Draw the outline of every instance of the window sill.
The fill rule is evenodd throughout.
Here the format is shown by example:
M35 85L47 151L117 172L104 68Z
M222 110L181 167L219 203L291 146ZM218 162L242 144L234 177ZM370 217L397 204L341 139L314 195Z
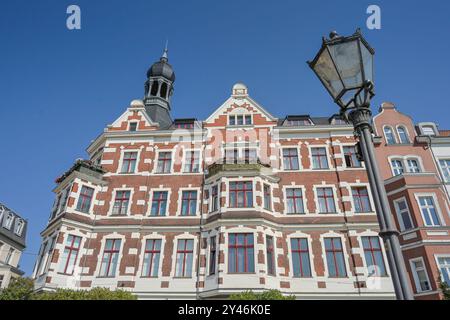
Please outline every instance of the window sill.
M253 275L251 274L256 275L256 272L229 272L226 274L231 275Z

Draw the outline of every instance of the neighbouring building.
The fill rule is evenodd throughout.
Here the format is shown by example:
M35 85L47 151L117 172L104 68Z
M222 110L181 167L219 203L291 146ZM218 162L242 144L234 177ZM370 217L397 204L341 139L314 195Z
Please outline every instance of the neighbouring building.
M27 221L22 218L16 213L0 202L0 289L8 286L12 278L16 278L23 275L25 273L19 269L19 261L26 244L26 237Z
M231 96L202 121L193 118L172 120L170 98L173 93L174 72L165 53L148 71L143 101L136 100L87 147L88 160L79 160L65 173L56 180L56 198L46 227L42 233L42 244L33 274L37 291L61 288L87 289L98 286L130 290L143 299L164 299L187 298L192 299L225 298L232 293L248 290L278 289L285 294L292 294L301 299L395 299L384 247L378 235L379 228L364 164L356 157L353 127L338 117L314 117L299 115L276 118L250 97L246 86L240 82L233 86Z
M450 217L448 190L449 184L450 152L449 143L450 139L445 132L440 133L434 123L421 123L416 127L410 117L398 111L394 105L386 102L381 105L379 114L374 117L375 137L375 147L382 175L385 180L385 186L393 215L400 233L400 240L406 266L414 293L416 299L440 299L439 282L440 273L443 280L450 284Z

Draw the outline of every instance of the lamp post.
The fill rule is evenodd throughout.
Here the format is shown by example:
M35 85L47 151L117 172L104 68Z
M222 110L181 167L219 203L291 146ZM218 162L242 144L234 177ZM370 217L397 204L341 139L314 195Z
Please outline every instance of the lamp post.
M399 234L393 223L390 209L383 181L380 174L376 159L372 137L372 115L370 107L370 100L374 96L373 73L373 61L374 51L363 37L358 29L353 35L346 37L339 36L336 32L332 32L329 39L323 38L322 46L314 59L308 63L340 108L340 115L352 123L355 129L355 134L359 141L359 151L362 155L367 170L380 227L379 235L384 241L397 300L412 300L413 298L398 238Z

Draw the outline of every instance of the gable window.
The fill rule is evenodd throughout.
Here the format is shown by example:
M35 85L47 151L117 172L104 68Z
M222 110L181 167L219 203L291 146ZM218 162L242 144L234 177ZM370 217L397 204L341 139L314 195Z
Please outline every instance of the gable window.
M192 273L193 255L193 239L180 239L177 244L176 258L176 262L175 277L191 277Z
M298 153L296 148L287 148L283 149L283 165L285 170L298 170L299 166Z
M236 208L249 207L253 207L253 198L252 181L239 181L237 182L230 182L229 198L230 202L230 207Z
M286 189L287 209L287 213L292 214L300 213L304 213L303 197L302 190L301 188L288 188Z
M270 275L276 275L275 268L275 261L274 242L273 237L267 235L266 238L266 247L267 267L267 273Z
M134 173L137 160L137 152L125 152L123 158L122 166L121 169L121 173Z
M351 168L358 168L362 167L362 165L360 161L358 159L355 146L346 146L343 148L344 154L344 156L346 167Z
M14 219L14 214L11 212L9 212L6 216L6 217L3 224L4 228L8 229L9 230L11 229Z
M325 238L325 247L326 257L329 275L331 277L346 277L347 275L344 257L342 245L340 238Z
M422 214L422 216L425 226L439 226L441 225L435 205L435 204L434 200L432 196L422 196L418 197L419 206Z
M413 224L411 218L409 210L407 203L405 199L400 199L394 201L396 212L398 218L401 231L403 231L408 230L413 228Z
M410 260L410 263L416 288L416 291L419 293L431 290L431 286L429 280L425 266L422 258L418 258Z
M271 189L269 185L265 184L263 186L263 205L264 209L269 210L271 210Z
M385 137L387 145L388 144L395 144L396 142L395 137L393 133L393 131L391 127L385 127L384 130Z
M359 213L372 211L369 198L368 192L366 187L354 187L356 188L352 188L352 192L353 200L355 207L355 212Z
M293 269L293 273L294 277L311 277L310 257L308 247L308 242L306 238L292 238L291 241L292 261Z
M418 161L415 159L407 159L407 169L409 173L420 173L421 171Z
M324 188L317 188L317 194L319 206L319 213L335 213L336 209L334 200L334 196L332 188L328 187Z
M328 162L326 148L322 147L314 147L316 148L311 148L312 158L312 165L313 169L328 169Z
M442 159L444 160L440 160L439 162L444 178L444 179L446 182L450 182L450 159Z
M210 244L209 263L209 275L211 275L215 274L216 270L216 237L214 236L210 238Z
M142 271L142 277L157 277L158 275L160 257L161 249L161 239L147 239L145 246L143 262Z
M214 212L218 210L219 206L219 200L218 189L218 185L214 185L211 189L211 207L210 212Z
M168 192L166 191L153 191L152 204L150 216L165 216L166 214L167 204Z
M21 236L22 234L23 229L24 225L24 221L22 219L18 219L17 223L16 224L14 232L17 236Z
M68 235L62 257L60 265L59 272L64 274L73 275L76 264L81 242L81 237L72 235Z
M86 186L82 186L78 200L77 205L77 211L83 212L85 213L89 213L90 208L94 191L94 189Z
M401 160L392 160L391 163L392 168L394 176L397 176L403 174L404 172L403 164Z
M14 256L15 250L12 248L10 248L5 259L5 264L7 265L11 265L13 256Z
M172 153L170 152L160 152L158 156L157 168L156 172L159 173L170 173L171 169L171 162Z
M126 215L128 212L128 208L130 197L130 191L127 191L121 190L116 192L116 195L113 207L112 214L115 215Z
M137 124L139 123L135 122L130 122L129 125L129 131L133 132L136 131L137 131Z
M406 127L401 126L400 125L397 129L397 132L399 136L400 143L405 144L411 143L410 142L406 129L404 128Z
M196 214L197 206L197 191L183 191L182 194L182 202L181 215L186 216L192 216Z
M115 277L117 267L119 262L119 255L121 243L121 239L108 239L106 241L100 268L100 277Z
M376 276L386 276L387 274L384 261L381 247L380 242L378 237L374 236L362 237L362 240L366 264L370 271L374 272ZM373 274L369 274L370 277Z
M450 257L448 256L444 257L438 257L438 259L437 259L440 272L442 279L447 285L450 285Z
M185 161L184 172L191 173L195 173L199 172L199 166L200 166L199 162L199 158L200 152L198 151L187 151L185 155Z
M231 273L247 273L254 272L254 251L253 234L249 233L233 233L229 235L229 239L228 248L229 256L228 271Z
M252 119L251 115L229 115L229 120L228 124L231 126L240 125L251 125L252 123Z

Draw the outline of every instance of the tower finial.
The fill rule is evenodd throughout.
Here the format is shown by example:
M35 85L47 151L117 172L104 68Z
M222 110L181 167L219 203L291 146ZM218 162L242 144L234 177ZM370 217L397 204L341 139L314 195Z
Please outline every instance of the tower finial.
M166 39L166 41L164 51L162 56L161 59L162 60L164 59L166 62L168 59L168 39Z

